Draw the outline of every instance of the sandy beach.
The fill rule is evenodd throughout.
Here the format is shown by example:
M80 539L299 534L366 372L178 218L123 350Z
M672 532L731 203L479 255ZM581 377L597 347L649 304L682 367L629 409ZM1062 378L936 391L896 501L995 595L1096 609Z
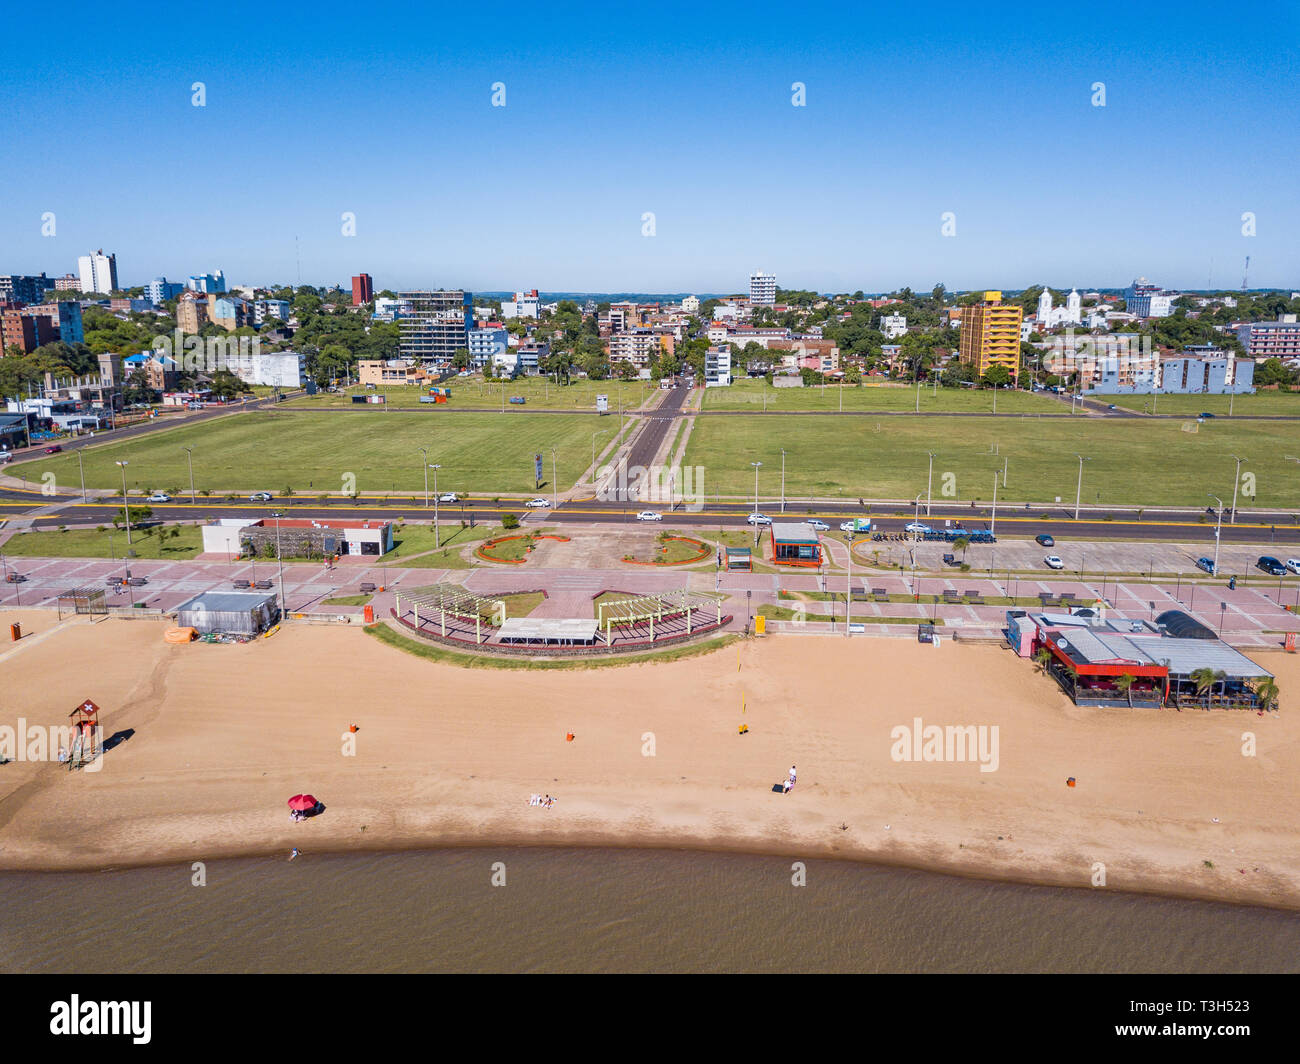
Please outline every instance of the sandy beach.
M249 645L165 645L160 621L75 619L55 628L51 612L0 615L38 635L0 648L0 726L57 726L86 697L100 704L106 735L131 734L106 754L101 771L69 773L56 764L15 761L0 767L0 869L90 869L247 855L395 849L441 845L546 844L696 848L866 860L1004 880L1091 887L1102 863L1108 888L1300 909L1300 828L1293 813L1300 795L1300 658L1279 653L1258 655L1282 688L1280 714L1076 708L1029 662L991 646L921 645L906 639L774 636L680 662L583 671L466 670L422 660L382 645L357 628L291 627ZM998 726L997 771L983 772L977 762L895 761L892 730L925 724ZM285 799L306 790L326 804L323 815L292 824ZM772 792L794 762L799 782L789 796ZM550 809L528 805L534 792L558 798ZM1256 756L1242 756L1244 732L1255 734Z

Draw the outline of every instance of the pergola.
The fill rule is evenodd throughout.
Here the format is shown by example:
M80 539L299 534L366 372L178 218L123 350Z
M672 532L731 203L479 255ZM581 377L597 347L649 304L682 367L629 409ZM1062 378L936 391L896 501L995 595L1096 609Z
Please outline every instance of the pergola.
M637 596L598 603L597 626L604 629L607 646L612 644L612 626L623 626L649 621L651 642L655 640L654 626L656 621L662 622L664 615L685 615L688 635L692 630L693 614L697 611L710 608L715 611L716 621L720 624L722 616L721 599L680 590L675 590L649 596Z
M482 625L485 616L491 618L489 623L499 627L506 621L506 605L504 600L481 597L473 594L460 585L448 584L437 584L428 587L418 588L396 594L395 603L398 615L402 614L402 598L408 600L414 616L415 628L419 629L421 608L430 619L435 612L439 615L442 636L447 635L447 617L474 621L476 644L483 642Z
M71 609L74 614L99 615L107 615L108 611L104 589L99 587L82 586L63 591L58 596L56 605L59 619L62 619L62 610L65 606Z

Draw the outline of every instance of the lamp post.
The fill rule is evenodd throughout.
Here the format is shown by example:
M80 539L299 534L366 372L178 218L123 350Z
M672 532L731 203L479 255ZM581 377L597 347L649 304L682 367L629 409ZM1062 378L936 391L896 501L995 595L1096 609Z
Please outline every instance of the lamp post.
M552 511L558 507L558 487L556 477L556 451L553 447L552 452L552 482L553 490Z
M914 524L919 523L919 503L921 496L919 492L915 500L914 520Z
M191 506L196 503L196 497L194 482L192 463L192 447L186 447L187 457L187 463L189 471L189 475L191 491ZM84 494L84 482L83 484L83 496Z
M1235 524L1237 493L1240 480L1240 469L1242 464L1249 460L1234 455L1230 456L1237 462L1234 483L1234 487L1230 521L1231 524Z
M128 549L130 548L131 542L131 524L125 474L126 467L129 463L125 460L114 462L122 469L122 476L124 508L124 512L126 523L126 530Z
M786 451L783 447L781 451L782 459L781 492L781 513L785 513L785 465Z
M80 448L76 452L78 461L81 485L81 494L83 503L87 502L84 475L84 469L83 458Z
M435 549L440 548L440 533L438 521L439 517L439 497L437 487L437 470L441 468L441 464L429 464L426 468L426 506L427 504L427 469L432 469L434 472L434 499L435 519L434 523L435 539Z
M1076 493L1076 505L1074 515L1076 522L1079 518L1080 510L1081 489L1083 463L1091 459L1079 454L1075 454L1079 461L1079 466Z
M755 485L754 508L753 512L754 518L754 541L756 548L759 541L758 502L758 484L759 470L763 463L760 461L752 461L750 464L755 468Z
M1217 504L1216 515L1215 544L1215 550L1213 562L1213 567L1214 571L1212 575L1218 576L1218 566L1220 541L1221 523L1223 508L1223 501L1211 493L1207 493L1208 497L1215 499Z
M427 448L421 448L418 449L422 455L422 464L424 468L423 474L424 476L424 505L427 509L429 505L428 471L427 456Z
M279 594L281 606L282 621L287 615L287 604L284 585L283 568L280 534L281 519L276 517L276 550L279 579Z
M938 455L933 452L927 452L929 460L928 464L927 485L927 491L926 495L927 501L927 518L931 517L931 506L932 496L931 492L932 486L932 477L933 459Z
M998 476L995 470L993 482L993 496L991 516L989 529L991 535L995 535L996 510L998 485Z

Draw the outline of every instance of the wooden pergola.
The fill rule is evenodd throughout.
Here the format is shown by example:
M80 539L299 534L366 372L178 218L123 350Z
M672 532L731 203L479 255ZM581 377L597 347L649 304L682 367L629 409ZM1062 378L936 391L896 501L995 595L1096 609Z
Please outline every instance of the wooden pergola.
M656 621L661 623L664 616L685 615L688 635L692 631L695 612L709 608L715 611L717 624L722 620L722 599L679 590L649 596L636 596L600 602L597 608L598 629L604 628L607 646L612 645L612 627L617 624L621 627L649 621L651 643L655 638L654 626Z
M475 640L477 645L483 641L482 626L485 616L491 626L500 627L506 620L506 605L504 600L481 597L473 594L460 585L448 584L438 584L396 593L395 601L397 612L401 617L403 598L409 603L414 616L415 628L419 628L422 608L426 617L431 619L433 614L438 613L442 635L447 636L447 616L466 621L473 619L475 626Z

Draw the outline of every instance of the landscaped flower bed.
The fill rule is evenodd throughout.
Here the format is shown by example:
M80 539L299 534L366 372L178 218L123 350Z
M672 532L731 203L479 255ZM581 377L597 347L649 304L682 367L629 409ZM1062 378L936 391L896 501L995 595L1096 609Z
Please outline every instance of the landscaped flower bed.
M524 564L527 559L526 555L533 549L533 545L539 540L548 539L560 542L569 542L571 537L551 534L520 534L493 538L485 542L474 550L475 556L488 561L510 564ZM526 541L522 548L522 554L518 557L501 556L493 552L493 548L505 544L520 541ZM507 548L513 552L520 548Z
M624 556L623 561L630 564L658 566L672 566L696 563L710 556L713 552L709 545L692 537L666 535L660 535L656 548L656 557L648 561L641 561L630 555ZM669 544L681 544L685 546L674 547Z

